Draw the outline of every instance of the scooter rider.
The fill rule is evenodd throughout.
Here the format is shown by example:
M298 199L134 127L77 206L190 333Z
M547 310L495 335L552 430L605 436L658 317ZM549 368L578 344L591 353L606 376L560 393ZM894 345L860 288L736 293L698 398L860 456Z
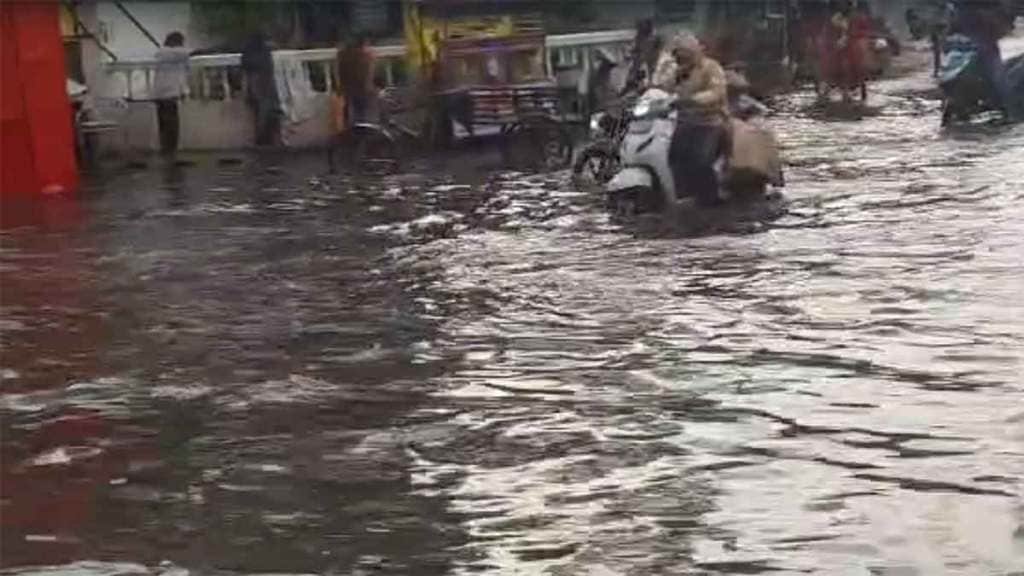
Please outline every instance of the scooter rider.
M1007 117L1016 118L1023 112L1015 108L1012 89L1008 81L998 41L1012 29L1013 18L1009 14L1001 0L951 0L950 5L952 32L964 34L972 39L978 47L982 67L1000 106Z
M719 158L727 157L730 149L728 87L726 74L718 62L705 55L699 40L690 33L681 33L673 38L659 60L653 79L654 85L677 94L679 98L679 111L677 124L669 151L669 157L677 187L704 204L712 204L718 202L720 182L713 165Z

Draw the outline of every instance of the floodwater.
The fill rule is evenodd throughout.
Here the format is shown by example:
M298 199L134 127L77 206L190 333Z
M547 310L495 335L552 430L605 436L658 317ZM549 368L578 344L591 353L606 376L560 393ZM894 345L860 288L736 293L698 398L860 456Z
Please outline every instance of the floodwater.
M2 234L2 564L10 574L521 574L578 575L653 574L1009 575L1024 569L1024 127L938 130L938 103L924 95L925 76L879 83L871 100L879 111L859 121L824 119L806 112L806 95L789 98L773 121L787 149L789 214L761 225L701 235L650 233L609 219L598 200L573 186L566 176L461 170L457 161L427 174L359 183L323 175L323 159L311 157L220 164L208 157L190 168L119 172L96 181L80 202L37 205L28 224L9 223Z

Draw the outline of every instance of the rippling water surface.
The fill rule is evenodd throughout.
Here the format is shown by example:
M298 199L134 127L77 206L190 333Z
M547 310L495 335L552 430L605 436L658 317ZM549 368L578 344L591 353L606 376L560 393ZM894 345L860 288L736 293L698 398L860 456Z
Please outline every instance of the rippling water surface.
M37 206L30 225L7 227L2 235L2 350L3 565L16 574L326 573L353 574L847 574L856 575L1013 574L1024 567L1024 129L976 128L943 135L937 128L937 103L919 94L917 79L883 83L874 98L879 112L861 121L825 120L807 112L806 97L792 97L772 121L787 149L789 214L773 222L710 234L653 233L608 219L597 201L560 175L493 172L470 178L447 169L371 183L308 176L323 171L319 158L294 158L270 173L258 162L112 175L79 203Z

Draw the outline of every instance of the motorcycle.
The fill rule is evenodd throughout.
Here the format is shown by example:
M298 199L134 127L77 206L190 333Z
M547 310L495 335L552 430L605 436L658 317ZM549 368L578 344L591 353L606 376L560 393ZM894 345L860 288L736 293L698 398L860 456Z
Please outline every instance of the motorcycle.
M605 186L610 207L619 210L643 212L678 209L681 198L670 162L669 152L680 114L688 114L687 110L679 105L677 97L654 87L643 94L630 114L631 120L619 151L623 167ZM745 158L756 157L752 161L730 162L723 153L712 164L721 185L716 191L697 191L710 197L696 197L697 202L704 205L720 204L738 196L750 197L763 196L769 185L784 186L781 166L778 162L778 147L770 133L739 120L733 120L734 156L738 145L745 151L761 149L753 154L744 154ZM747 169L752 165L767 165L768 169Z
M955 34L948 37L943 46L942 57L939 72L939 84L943 94L942 118L941 125L947 126L954 122L967 122L974 116L988 112L1000 111L1005 114L1009 112L998 100L995 88L985 71L978 45L970 38L961 34ZM1024 111L1024 54L1004 61L1004 72L1012 94L1016 95L1015 101L1003 103L1008 107Z
M604 106L604 110L593 113L590 117L590 128L589 141L576 156L572 169L574 177L586 176L595 183L604 184L618 171L619 161L618 150L629 122L629 100L632 90L622 90L616 97L611 77L612 71L619 65L616 56L603 47L594 53L597 63L597 68L590 78L588 90L588 108L592 110Z
M584 176L599 184L605 184L617 173L621 165L620 150L622 142L627 132L630 120L628 107L622 110L597 112L590 118L590 141L581 149L573 166L573 174L577 177Z

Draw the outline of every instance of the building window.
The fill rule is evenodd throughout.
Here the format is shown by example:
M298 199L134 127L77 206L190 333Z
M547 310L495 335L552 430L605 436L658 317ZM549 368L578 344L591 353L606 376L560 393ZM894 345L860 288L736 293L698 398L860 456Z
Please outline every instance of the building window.
M559 48L555 51L554 66L557 69L561 69L574 68L580 65L578 49L572 48Z

